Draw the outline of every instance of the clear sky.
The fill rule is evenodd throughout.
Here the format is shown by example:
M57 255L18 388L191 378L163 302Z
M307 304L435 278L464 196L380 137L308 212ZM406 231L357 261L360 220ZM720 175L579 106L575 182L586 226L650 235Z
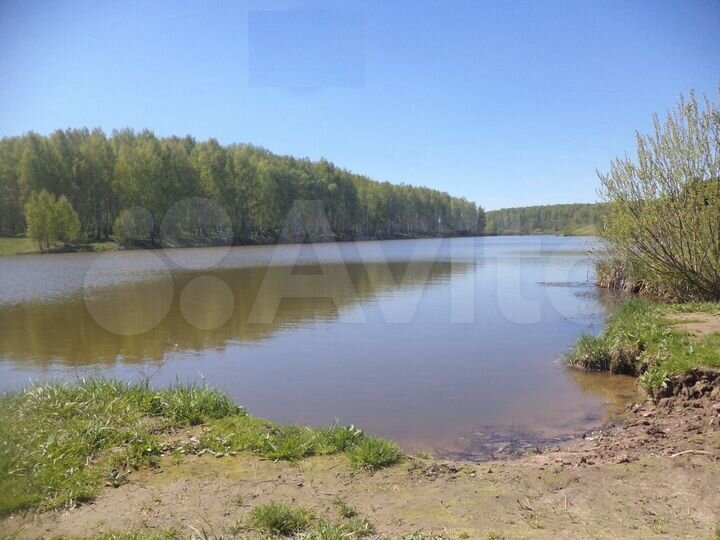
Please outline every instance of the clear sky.
M648 131L653 112L663 112L676 103L679 94L695 89L718 101L720 81L720 0L516 2L404 1L353 2L291 1L234 2L32 1L0 0L0 136L17 135L32 130L46 135L59 127L150 128L160 135L192 135L199 139L216 138L222 143L251 142L277 153L328 159L343 167L380 180L428 185L471 198L489 209L522 205L594 201L597 185L595 169L606 169L611 159L633 149L635 130Z

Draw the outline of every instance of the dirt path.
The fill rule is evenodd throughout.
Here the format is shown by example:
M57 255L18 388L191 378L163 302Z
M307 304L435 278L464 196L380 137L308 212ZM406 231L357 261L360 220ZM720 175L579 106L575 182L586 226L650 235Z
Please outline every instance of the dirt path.
M684 331L695 337L703 337L715 333L720 333L720 315L698 312L696 313L680 313L674 314L668 319L673 323L672 326L675 329Z
M375 473L353 471L343 456L311 458L297 464L265 462L251 456L187 456L181 464L168 456L159 470L133 473L130 483L116 489L108 488L94 503L70 510L11 518L0 524L0 534L18 533L21 538L70 535L88 536L110 531L126 531L147 528L178 528L189 535L195 530L217 535L228 534L256 505L272 501L312 507L319 515L337 519L336 500L341 499L371 521L382 535L397 535L421 530L458 538L486 538L493 531L505 538L550 539L612 538L617 539L713 539L720 516L720 403L707 391L692 399L678 396L632 408L625 426L590 435L575 445L512 461L483 463L439 462L409 458L403 464Z

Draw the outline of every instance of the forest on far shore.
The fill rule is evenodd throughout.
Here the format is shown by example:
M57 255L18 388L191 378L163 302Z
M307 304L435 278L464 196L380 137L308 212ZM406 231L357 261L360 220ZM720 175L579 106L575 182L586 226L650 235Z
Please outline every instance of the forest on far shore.
M518 235L541 234L582 235L596 235L602 226L604 213L606 209L605 204L593 203L586 204L562 204L501 209L486 212L486 223L484 233L490 235Z
M214 138L200 143L191 137L159 137L150 131L120 130L108 136L100 129L59 129L47 137L33 133L0 139L0 236L17 236L27 233L27 206L46 191L48 201L66 199L78 215L80 239L118 239L123 243L156 245L162 242L163 220L170 221L172 235L188 246L198 240L229 240L239 243L268 243L279 240L296 201L321 201L314 211L323 218L322 237L343 239L366 238L390 238L479 234L484 230L484 210L472 201L429 188L376 181L340 168L327 160L313 161L277 155L256 146L240 144L220 145Z

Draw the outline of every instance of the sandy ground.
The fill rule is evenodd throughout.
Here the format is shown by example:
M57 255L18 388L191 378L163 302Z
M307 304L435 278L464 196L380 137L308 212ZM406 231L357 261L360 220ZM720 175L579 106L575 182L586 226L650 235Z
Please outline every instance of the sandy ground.
M550 539L612 538L617 539L712 539L720 518L720 403L706 392L693 400L680 396L629 408L626 425L590 434L580 442L513 461L477 463L445 462L407 458L402 464L374 473L353 471L343 456L313 458L294 464L263 461L253 456L188 456L180 463L168 456L158 470L132 473L130 482L116 489L108 488L94 503L64 511L17 516L0 523L0 532L24 538L95 535L103 532L175 527L191 536L195 530L217 535L226 534L257 505L271 501L291 503L313 508L319 515L338 519L335 501L341 499L371 520L380 534L393 535L421 531L474 538L486 538L491 530L507 538Z

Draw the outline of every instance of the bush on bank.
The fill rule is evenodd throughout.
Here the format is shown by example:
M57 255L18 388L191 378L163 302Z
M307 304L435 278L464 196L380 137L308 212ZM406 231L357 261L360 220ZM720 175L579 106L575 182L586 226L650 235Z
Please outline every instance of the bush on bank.
M610 287L648 292L677 300L720 300L720 107L706 99L700 103L692 92L688 100L681 98L675 110L669 112L663 122L655 115L653 133L646 136L637 135L637 155L634 160L627 157L613 161L608 174L600 174L603 197L607 203L607 217L600 233L611 249L612 257L600 263L598 270L599 283Z

